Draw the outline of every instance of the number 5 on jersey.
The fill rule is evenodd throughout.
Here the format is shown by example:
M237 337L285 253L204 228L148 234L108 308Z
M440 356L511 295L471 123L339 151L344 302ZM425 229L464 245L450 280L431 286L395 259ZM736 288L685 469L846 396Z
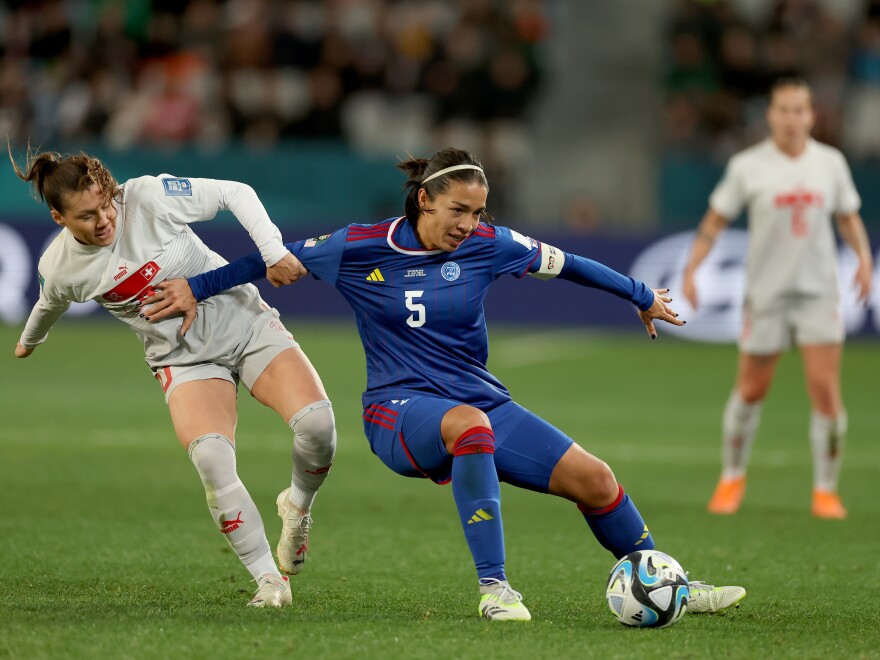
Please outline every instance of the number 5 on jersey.
M421 290L416 290L412 291L405 291L405 304L407 309L413 312L407 319L406 323L411 327L415 328L423 326L425 322L425 307L423 304L416 302L425 292Z

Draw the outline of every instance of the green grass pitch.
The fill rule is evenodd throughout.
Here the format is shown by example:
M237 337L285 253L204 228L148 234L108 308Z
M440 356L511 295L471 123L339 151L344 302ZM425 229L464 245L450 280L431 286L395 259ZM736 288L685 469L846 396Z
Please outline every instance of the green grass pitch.
M852 340L844 357L844 393L851 418L841 491L851 517L840 523L810 518L811 465L807 435L808 409L800 362L793 353L783 359L756 444L745 505L738 516L718 518L704 512L718 473L720 413L734 376L735 348L678 342L665 329L654 343L642 333L618 336L541 328L494 328L491 365L519 402L550 420L610 464L645 516L659 548L675 556L698 580L745 585L750 594L739 611L727 616L689 616L669 630L628 630L614 620L604 601L604 582L614 560L597 544L571 503L502 486L509 577L534 615L531 624L491 624L478 619L476 580L449 488L395 476L372 455L361 431L360 392L364 383L363 358L353 325L290 325L315 364L335 404L339 433L337 462L316 503L309 564L294 583L294 605L278 612L245 609L254 585L212 525L196 473L174 437L159 387L144 366L137 339L117 324L66 319L28 360L15 360L11 353L20 328L0 327L2 402L0 445L0 657L214 658L219 657L351 658L784 657L877 657L880 652L880 522L880 452L878 448L880 345ZM272 546L278 540L273 498L289 479L289 434L283 422L242 393L237 441L240 474L263 513Z

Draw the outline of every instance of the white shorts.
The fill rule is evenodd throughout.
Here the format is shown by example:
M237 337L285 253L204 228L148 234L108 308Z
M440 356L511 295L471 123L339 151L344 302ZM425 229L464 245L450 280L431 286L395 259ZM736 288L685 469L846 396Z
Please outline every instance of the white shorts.
M773 308L757 312L750 310L748 301L744 307L742 332L739 341L739 347L742 353L760 355L783 353L794 344L798 346L821 344L839 344L844 341L845 333L840 311L840 302L836 299L808 297L798 297L781 300Z
M167 403L175 387L183 383L197 380L220 379L227 380L237 387L240 381L250 391L254 383L277 355L290 348L300 346L273 312L267 312L260 315L250 327L245 337L223 360L189 365L158 367L152 371L162 386Z

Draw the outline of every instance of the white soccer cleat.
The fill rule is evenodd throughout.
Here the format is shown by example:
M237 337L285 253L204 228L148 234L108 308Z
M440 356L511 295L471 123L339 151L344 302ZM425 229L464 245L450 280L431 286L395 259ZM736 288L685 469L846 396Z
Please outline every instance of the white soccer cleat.
M522 603L522 595L511 588L508 582L495 579L480 579L480 589L481 597L478 609L480 616L489 620L530 621L531 617L529 611Z
M718 587L699 581L689 581L689 601L686 610L691 613L715 613L722 614L732 607L737 609L746 595L746 591L743 587L735 586L724 586Z
M276 502L278 509L278 514L282 521L281 535L276 552L280 570L285 573L296 576L302 569L307 557L309 531L312 524L312 519L308 511L304 512L292 504L288 498L289 489L285 489L278 495Z
M249 607L262 608L282 608L292 603L292 595L288 577L284 576L269 574L265 574L257 579L258 588L254 597L248 604Z

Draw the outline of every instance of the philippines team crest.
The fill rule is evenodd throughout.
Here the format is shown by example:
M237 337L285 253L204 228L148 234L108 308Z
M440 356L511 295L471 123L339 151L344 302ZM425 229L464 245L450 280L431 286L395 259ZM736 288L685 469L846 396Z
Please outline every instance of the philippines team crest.
M451 282L457 280L461 273L460 266L455 262L446 262L441 267L441 274L444 279Z

